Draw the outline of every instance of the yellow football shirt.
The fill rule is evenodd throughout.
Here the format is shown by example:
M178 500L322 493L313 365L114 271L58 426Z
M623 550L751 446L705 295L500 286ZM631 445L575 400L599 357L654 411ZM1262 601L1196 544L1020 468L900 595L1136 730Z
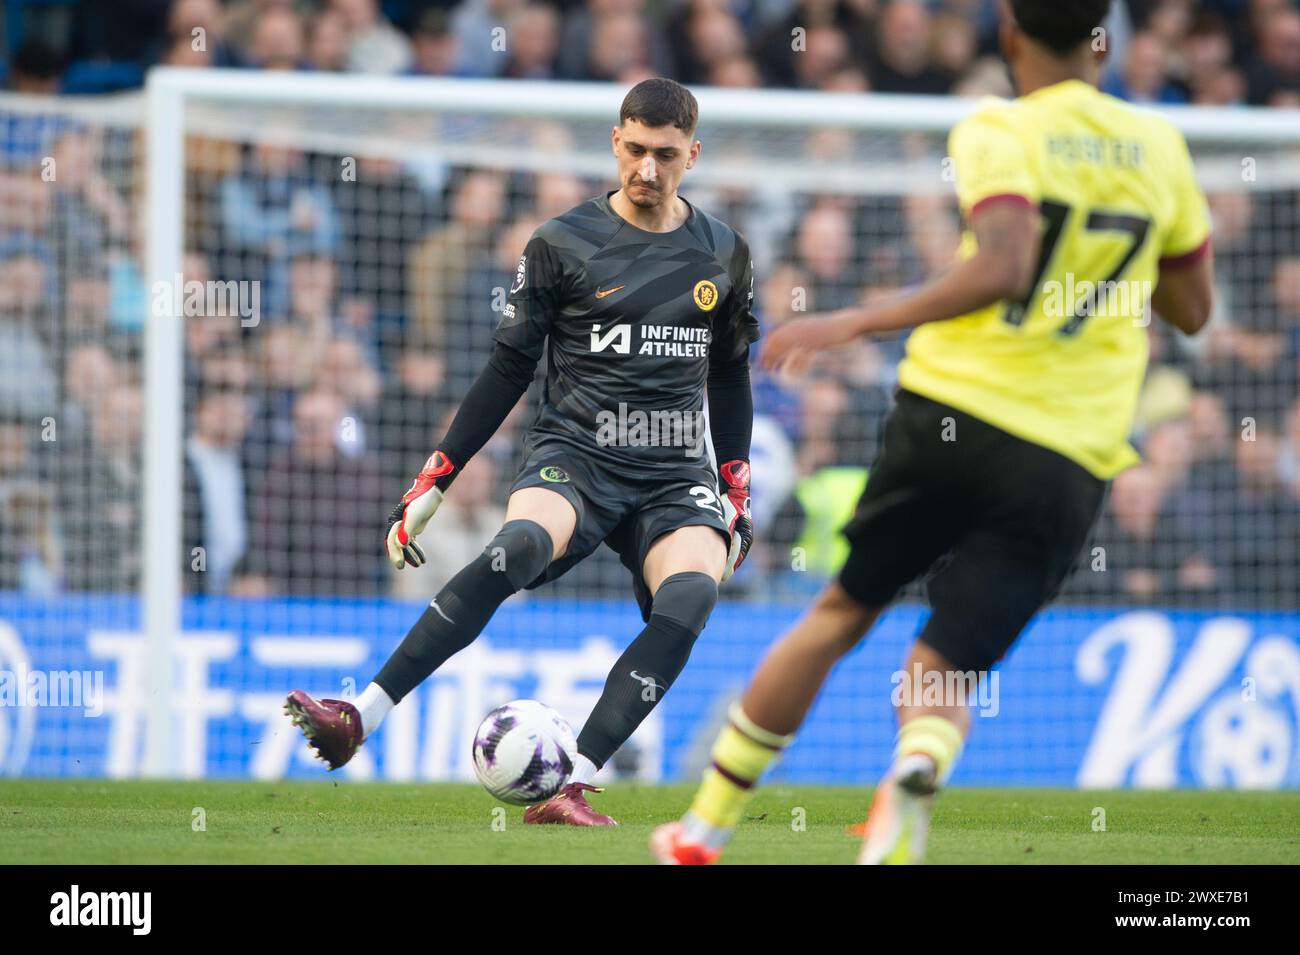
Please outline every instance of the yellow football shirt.
M1031 291L1026 301L1002 301L952 320L922 325L911 334L899 373L900 386L959 409L1008 432L1069 457L1105 480L1139 460L1128 439L1147 360L1148 304L1162 261L1191 261L1209 246L1209 220L1204 196L1195 181L1190 155L1181 133L1165 119L1122 102L1081 81L1065 81L1013 100L989 103L956 125L948 138L960 207L965 218L986 201L1023 201L1038 207L1043 223L1042 246ZM959 256L973 256L977 243L969 228L963 234Z

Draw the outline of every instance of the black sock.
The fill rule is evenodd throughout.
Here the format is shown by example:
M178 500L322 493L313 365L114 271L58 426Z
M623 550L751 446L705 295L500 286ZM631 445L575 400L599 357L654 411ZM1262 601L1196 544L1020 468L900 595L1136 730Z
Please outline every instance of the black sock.
M659 587L648 624L628 647L611 670L601 696L578 737L578 752L600 767L621 747L656 706L685 666L694 643L716 602L718 585L708 574L689 572L670 576Z
M475 640L504 600L538 577L550 562L552 548L550 536L541 526L531 521L508 521L486 550L448 582L410 630L374 680L393 701L398 702L452 656Z

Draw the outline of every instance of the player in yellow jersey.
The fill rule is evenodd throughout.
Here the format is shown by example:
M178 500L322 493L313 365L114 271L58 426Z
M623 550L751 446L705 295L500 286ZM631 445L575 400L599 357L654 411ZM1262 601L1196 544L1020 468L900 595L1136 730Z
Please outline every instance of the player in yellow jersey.
M1165 119L1127 105L1096 90L1104 43L1096 43L1110 0L1003 0L1000 42L1021 96L984 105L952 130L949 143L965 230L956 266L895 300L790 322L770 335L762 358L769 367L867 335L911 329L895 409L886 421L884 443L854 517L844 530L852 549L840 575L771 650L714 746L712 765L686 816L655 831L651 849L665 863L707 863L717 859L762 772L790 741L835 663L854 647L903 586L936 567L926 583L932 612L905 661L895 759L875 794L859 862L916 863L923 855L931 800L952 770L970 725L964 693L936 698L925 687L966 687L1003 657L1035 613L1056 594L1087 539L1110 478L1138 459L1127 440L1147 360L1147 307L1188 335L1208 320L1212 298L1208 215L1184 139Z

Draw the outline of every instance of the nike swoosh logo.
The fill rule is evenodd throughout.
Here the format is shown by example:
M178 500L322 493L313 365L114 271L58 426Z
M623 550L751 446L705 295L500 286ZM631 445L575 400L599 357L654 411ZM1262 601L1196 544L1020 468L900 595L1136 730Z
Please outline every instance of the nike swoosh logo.
M612 289L602 290L597 290L595 293L595 297L599 299L603 298L620 290L626 287L625 285L621 285Z
M455 621L448 617L442 609L438 605L436 598L431 602L430 607L436 611L441 617L449 623L454 625Z

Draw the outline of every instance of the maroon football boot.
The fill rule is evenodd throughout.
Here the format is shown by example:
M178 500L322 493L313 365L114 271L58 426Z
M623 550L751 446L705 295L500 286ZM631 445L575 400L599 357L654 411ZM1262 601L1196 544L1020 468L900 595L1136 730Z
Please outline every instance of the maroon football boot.
M546 801L528 808L524 814L524 824L557 824L577 826L618 826L617 820L595 810L586 800L584 792L603 792L602 788L592 786L585 783L570 783L562 788L557 795Z
M342 766L350 760L363 741L363 731L360 714L351 702L328 699L317 700L302 690L294 690L288 695L284 708L292 723L300 729L319 758L333 770Z

